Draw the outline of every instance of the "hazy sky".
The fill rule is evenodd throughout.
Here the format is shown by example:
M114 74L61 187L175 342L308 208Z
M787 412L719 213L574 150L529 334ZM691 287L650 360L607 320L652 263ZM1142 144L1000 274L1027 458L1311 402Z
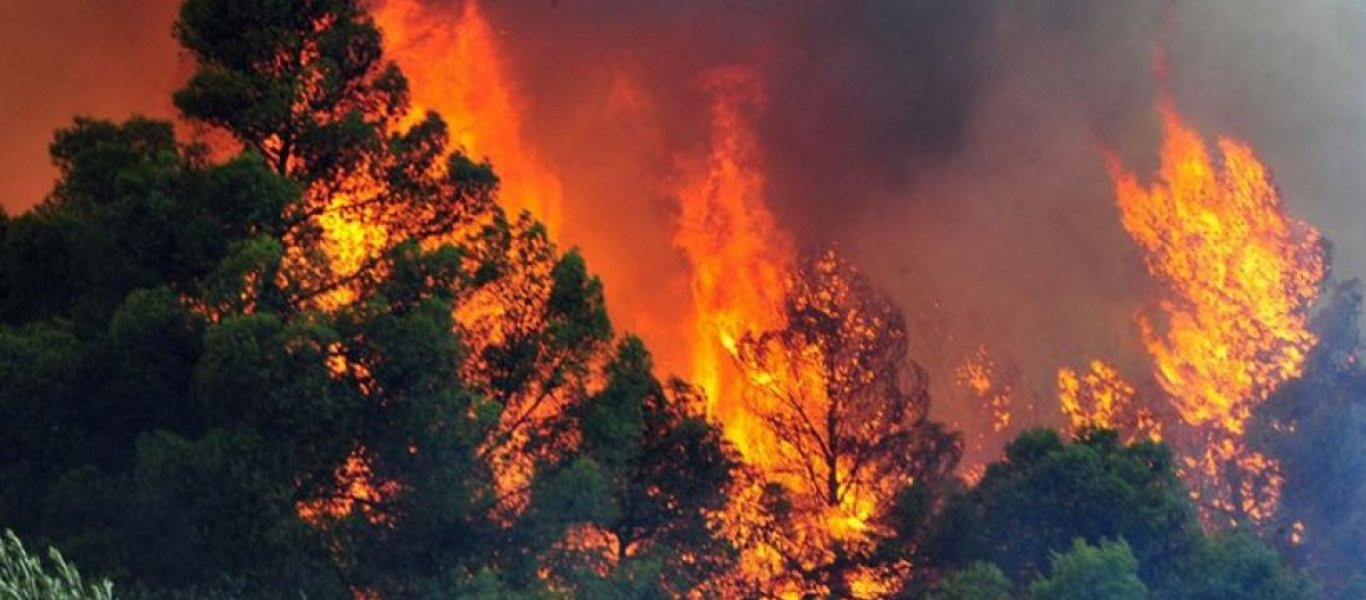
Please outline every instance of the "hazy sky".
M174 114L168 97L182 71L179 52L169 33L179 3L175 0L4 0L0 2L0 206L13 213L36 204L49 190L55 173L47 160L47 147L55 129L69 123L76 114L121 119L135 113L164 117Z

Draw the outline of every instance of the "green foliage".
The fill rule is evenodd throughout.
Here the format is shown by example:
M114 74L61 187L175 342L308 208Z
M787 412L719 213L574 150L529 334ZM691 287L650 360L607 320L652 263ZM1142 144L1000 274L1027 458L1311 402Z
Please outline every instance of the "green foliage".
M223 128L270 161L276 171L306 182L337 179L357 169L362 158L380 144L385 123L399 115L406 101L406 83L393 65L381 60L380 34L356 0L326 0L310 2L187 0L182 7L174 34L200 65L186 87L175 94L175 104L188 117Z
M0 377L4 381L0 391L0 439L4 440L0 445L0 521L9 524L35 523L43 518L42 502L35 501L34 494L42 495L48 482L55 480L80 453L83 423L80 407L81 346L69 326L55 323L36 323L17 328L0 326Z
M1070 551L1060 554L1055 552L1050 559L1051 572L1048 577L1034 582L1030 587L1029 596L1032 600L1145 600L1148 591L1137 575L1138 563L1127 544L1123 541L1115 542L1102 541L1097 547L1089 545L1080 539L1076 539Z
M46 564L39 558L28 553L19 539L13 532L6 530L0 540L0 596L8 600L113 600L112 584L106 580L86 582L75 567L66 561L56 549L50 549L48 555L50 564Z
M266 468L281 447L269 444L253 431L244 427L234 431L217 429L196 440L165 432L147 435L139 440L134 486L124 535L129 548L157 548L128 555L126 567L138 582L164 589L197 589L230 576L252 590L252 596L270 598L297 598L301 591L313 597L335 597L346 589L329 568L330 561L322 537L298 520L293 502L296 492L283 465L275 473ZM249 541L252 552L241 552L241 541Z
M1308 578L1285 565L1275 551L1259 542L1247 532L1234 531L1220 534L1202 543L1199 549L1179 566L1178 572L1155 596L1164 600L1305 600L1316 597L1314 586Z
M976 562L949 574L934 586L926 596L926 600L1008 600L1011 596L1011 582L1000 569L988 563Z
M1007 446L1005 460L990 465L980 483L955 501L942 520L935 554L950 564L964 564L976 560L992 562L1020 581L1042 572L1051 553L1067 549L1075 537L1095 544L1103 539L1125 539L1141 563L1145 581L1171 569L1170 562L1185 553L1200 536L1184 486L1177 477L1171 455L1165 447L1154 443L1121 444L1113 431L1091 431L1069 444L1049 429L1026 432Z
M547 468L532 493L530 533L551 549L543 558L553 576L585 597L643 598L681 595L695 590L731 567L735 551L708 523L707 513L723 508L735 461L723 445L719 429L699 415L696 397L686 387L675 386L671 395L652 374L651 358L639 339L628 337L619 344L612 360L605 369L606 387L568 407L569 425L581 435L579 445L560 462ZM560 547L554 543L575 529L596 534L602 542L581 547Z
M0 319L11 323L55 317L72 319L83 338L101 334L124 297L135 289L168 286L180 293L194 293L200 280L219 266L232 242L254 231L270 228L295 189L249 157L218 166L205 165L199 155L203 149L176 144L169 124L134 118L121 125L78 118L74 126L58 133L51 150L60 172L59 184L45 204L15 220L0 256L0 281L8 289L25 291L0 297Z

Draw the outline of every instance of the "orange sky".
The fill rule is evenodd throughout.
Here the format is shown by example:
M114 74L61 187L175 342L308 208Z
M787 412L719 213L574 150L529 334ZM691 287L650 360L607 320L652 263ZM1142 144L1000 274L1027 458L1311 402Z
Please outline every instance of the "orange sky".
M170 33L179 2L175 0L0 0L0 205L9 213L21 212L39 202L50 189L56 173L47 158L47 148L54 130L67 124L77 114L122 120L134 113L165 118L174 115L169 96L184 70L180 54Z

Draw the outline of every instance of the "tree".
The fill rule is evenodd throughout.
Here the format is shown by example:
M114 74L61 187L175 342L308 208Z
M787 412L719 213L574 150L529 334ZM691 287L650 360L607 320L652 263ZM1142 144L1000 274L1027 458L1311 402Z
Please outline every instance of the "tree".
M600 597L604 594L674 598L695 592L733 567L734 550L709 523L709 514L723 509L736 461L723 444L720 430L702 416L699 395L678 381L670 394L653 375L650 357L641 341L630 336L618 344L615 355L605 369L606 386L568 406L568 427L580 435L577 447L540 475L529 510L533 526L549 530L536 533L560 543L550 551L550 575L573 585L580 595Z
M765 502L780 531L766 541L782 558L783 568L836 596L848 597L853 579L862 570L889 567L906 557L879 555L876 540L897 535L886 527L895 498L907 487L931 488L948 477L961 451L958 438L928 418L929 402L925 372L906 359L906 329L900 311L832 248L797 267L783 306L784 328L745 336L739 343L738 362L753 384L746 401L773 439L772 482ZM830 523L852 523L848 530L830 532Z
M574 251L561 256L540 225L526 214L509 220L495 202L498 180L488 164L477 164L451 149L441 117L430 113L408 128L399 123L410 118L406 80L383 55L380 34L359 0L306 2L188 0L182 8L175 35L197 60L197 73L175 99L185 117L220 128L302 188L301 196L282 211L281 227L271 232L284 244L277 277L254 277L268 284L284 284L276 292L290 309L331 308L352 302L363 303L392 269L397 247L414 241L426 248L443 242L458 246L463 274L452 297L457 318L453 325L465 346L460 365L466 383L502 407L500 423L480 450L481 458L494 464L501 512L514 514L525 502L528 441L569 398L582 393L590 362L601 356L611 335L599 284Z
M1077 537L1088 543L1124 539L1140 563L1140 576L1151 583L1172 570L1173 564L1192 549L1201 535L1185 489L1176 475L1171 452L1160 444L1145 442L1123 445L1112 430L1090 430L1068 444L1053 430L1034 430L1023 434L1007 446L1004 460L990 465L976 487L957 496L937 521L933 555L941 565L952 566L983 560L998 565L1016 581L1026 581L1042 573L1052 553L1066 550Z
M58 134L51 150L61 176L50 199L8 225L1 250L0 371L13 375L0 399L15 420L5 419L0 515L27 535L59 541L94 569L158 593L224 590L253 597L333 597L371 588L405 592L408 582L476 569L463 561L479 542L491 490L473 448L489 437L498 415L457 374L465 352L451 318L456 295L496 277L475 253L431 245L424 252L405 239L447 237L464 242L457 225L487 236L501 228L491 200L496 181L489 169L457 156L444 163L444 129L434 117L398 135L386 131L403 99L400 76L378 65L378 34L354 2L187 2L176 32L201 67L177 101L188 117L225 128L249 150L224 164L211 164L204 148L176 143L169 124L136 119L120 125L84 120ZM321 239L331 197L367 188L361 215L385 233L384 244L347 269L335 271ZM322 306L322 294L345 287L354 302ZM358 497L365 486L391 494ZM441 546L464 535L469 544Z
M351 587L407 595L428 582L473 576L479 566L468 564L473 549L501 538L488 513L503 527L520 518L537 452L561 451L550 422L566 403L584 393L591 365L611 336L599 283L573 251L561 257L540 226L524 215L510 222L494 202L498 181L491 169L450 150L443 122L432 113L410 125L406 81L382 53L380 34L358 0L308 2L189 0L182 8L175 35L197 61L197 72L174 99L185 117L222 129L277 173L298 184L301 194L281 211L279 227L265 232L279 245L244 247L237 280L254 283L251 294L281 299L274 308L286 322L319 325L328 335L321 358L334 366L348 432L340 436L350 452L339 457L329 440L335 462L328 472L309 472L301 485L306 512L326 518L325 531L347 549L341 558Z
M458 328L472 348L461 368L465 379L502 409L501 421L479 451L498 473L499 512L510 519L526 505L535 463L549 460L569 449L559 420L571 402L588 394L588 378L603 363L612 335L600 281L589 273L577 250L557 258L543 228L524 217L510 230L497 230L482 247L490 256L484 262L496 276L460 303Z
M6 421L0 508L6 522L34 540L54 541L97 572L129 575L142 554L130 552L139 490L134 475L140 439L161 429L197 438L209 425L193 404L192 373L201 355L206 322L214 317L199 299L222 262L229 260L238 244L269 223L294 189L250 156L214 166L204 162L201 149L176 143L169 125L135 118L122 125L81 119L57 135L51 150L61 176L53 194L37 209L18 218L0 250L0 281L4 281L3 335L0 370L10 374L3 399Z
M339 180L361 168L367 154L376 152L386 128L406 110L406 82L393 64L383 61L380 35L358 1L273 2L266 0L230 3L211 0L190 0L184 3L174 30L178 40L194 57L199 67L185 87L175 94L175 104L185 115L231 132L238 141L266 158L275 172L308 183Z
M1285 480L1272 534L1284 553L1315 573L1331 591L1341 590L1355 577L1366 574L1366 469L1366 370L1360 366L1359 320L1361 299L1358 281L1348 281L1332 287L1310 325L1319 341L1306 360L1302 377L1284 383L1257 409L1249 431L1250 445L1278 461Z
M1097 546L1089 545L1079 538L1073 542L1072 549L1065 553L1054 553L1050 559L1051 572L1048 577L1034 582L1030 587L1030 598L1034 600L1145 600L1149 591L1137 575L1138 563L1127 544L1122 541L1114 542L1103 541Z
M1274 550L1264 545L1247 532L1232 531L1219 534L1203 542L1193 555L1182 561L1178 573L1157 591L1155 597L1165 600L1305 600L1316 597L1316 591L1311 581L1303 575L1285 566Z
M56 135L50 152L59 172L58 185L43 204L11 222L0 263L5 288L24 292L5 294L0 319L13 323L50 318L71 319L82 338L102 334L124 297L134 289L166 286L178 294L199 294L197 287L232 252L234 244L273 226L296 191L291 183L270 173L259 160L247 155L217 166L205 163L203 147L177 144L170 124L135 117L122 124L80 119Z
M287 244L285 296L293 306L311 305L342 289L357 293L358 280L384 274L391 248L410 240L454 240L475 222L488 223L495 208L492 197L497 181L488 165L478 165L449 150L444 123L433 113L406 130L398 125L409 113L407 83L395 65L383 58L380 34L359 0L324 0L307 2L187 0L175 26L176 37L197 61L196 73L174 99L184 117L222 129L278 174L300 184L302 195L283 209L278 227L268 231Z
M928 600L1008 600L1011 596L1011 582L1000 569L988 563L976 562L949 574L934 586L926 596Z

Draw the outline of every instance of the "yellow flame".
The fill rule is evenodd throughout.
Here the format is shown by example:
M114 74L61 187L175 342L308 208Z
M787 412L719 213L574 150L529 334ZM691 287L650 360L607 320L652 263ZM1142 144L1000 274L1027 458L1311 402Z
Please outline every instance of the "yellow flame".
M751 419L738 396L742 382L732 366L739 339L747 332L765 330L778 325L780 307L793 254L790 241L779 231L765 203L765 187L760 156L749 115L763 103L763 94L752 69L730 68L712 72L705 83L712 99L711 114L712 140L710 153L704 165L688 174L679 194L680 213L674 240L691 262L696 340L694 344L692 378L708 395L709 413L725 424L728 434L742 452L752 453L760 443L753 439L761 427ZM759 386L769 383L767 374L752 374Z
M1207 480L1192 487L1207 507L1260 520L1273 511L1281 480L1274 461L1246 449L1242 438L1253 409L1282 382L1299 375L1307 352L1316 341L1307 324L1307 312L1325 275L1325 259L1317 230L1288 216L1267 171L1247 145L1234 139L1219 138L1217 163L1198 134L1186 125L1166 98L1158 104L1163 130L1160 168L1155 181L1146 188L1112 157L1108 161L1124 228L1145 251L1148 270L1164 287L1159 311L1165 326L1161 328L1144 315L1138 320L1143 339L1155 363L1154 373L1185 423L1205 433L1206 453L1188 462L1189 471L1203 474Z
M1061 410L1067 418L1071 430L1075 432L1087 428L1104 428L1113 429L1126 433L1130 439L1144 438L1155 441L1162 440L1162 424L1151 411L1134 405L1135 388L1124 379L1114 367L1100 360L1091 360L1088 372L1079 373L1069 368L1059 368L1057 380Z

